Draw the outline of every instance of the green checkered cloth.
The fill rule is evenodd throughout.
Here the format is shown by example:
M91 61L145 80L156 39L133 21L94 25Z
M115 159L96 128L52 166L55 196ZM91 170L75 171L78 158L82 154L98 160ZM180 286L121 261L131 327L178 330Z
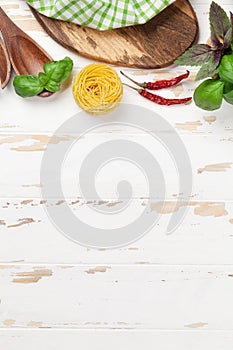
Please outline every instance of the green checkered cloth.
M173 2L175 0L115 0L111 1L103 0L25 0L39 12L48 17L49 17L75 23L84 26L86 26L101 30L105 30L132 25L145 23Z

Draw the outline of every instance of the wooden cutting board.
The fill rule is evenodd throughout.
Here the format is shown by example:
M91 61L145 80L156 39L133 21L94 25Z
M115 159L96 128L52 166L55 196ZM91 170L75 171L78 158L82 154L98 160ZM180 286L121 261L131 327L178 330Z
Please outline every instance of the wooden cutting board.
M175 59L181 55L184 51L192 45L196 37L198 30L198 25L196 16L190 3L186 0L177 0L152 19L146 24L127 27L105 31L101 31L90 28L80 26L75 24L49 18L42 15L33 9L31 9L35 17L49 35L60 44L66 48L76 52L81 55L95 60L117 65L122 66L142 68L159 68L167 66L173 63Z

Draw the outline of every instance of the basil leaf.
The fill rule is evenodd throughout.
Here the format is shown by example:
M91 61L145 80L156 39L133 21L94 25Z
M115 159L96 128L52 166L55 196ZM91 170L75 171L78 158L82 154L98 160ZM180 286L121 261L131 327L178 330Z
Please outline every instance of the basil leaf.
M56 92L60 90L60 87L56 82L50 81L45 85L45 89L48 91L52 92Z
M228 103L233 104L233 84L228 82L225 82L223 93L223 97Z
M48 78L46 74L41 72L38 74L38 78L42 85L45 86L48 80Z
M231 91L232 89L233 91L233 84L228 82L225 82L224 87L223 93L225 94Z
M195 78L195 80L199 80L204 79L208 77L212 77L213 75L217 73L217 68L221 59L221 50L217 50L212 52L212 58L201 67L197 74Z
M73 62L69 57L65 57L63 60L57 61L48 62L44 64L44 71L47 77L48 77L48 81L52 81L57 83L58 84L59 84L65 81L69 76L72 70L73 66Z
M32 75L23 75L19 76L16 76L14 79L13 84L16 92L19 96L24 97L30 97L35 96L42 92L44 89L44 87L36 76Z
M195 81L201 80L206 78L214 76L218 71L215 66L211 66L208 64L206 64L202 66L198 72L195 78Z
M233 104L233 90L232 90L228 92L223 95L223 97L228 103Z
M232 38L232 27L230 27L224 38L224 48L228 48L231 44Z
M181 65L198 66L203 64L207 62L213 55L213 50L215 50L208 45L204 44L197 44L195 45L194 45L186 51L186 52L176 59L174 63L177 64Z
M226 55L222 57L220 65L218 70L220 78L224 81L228 82L233 83L233 55Z
M230 20L232 28L232 39L230 45L231 51L233 51L233 14L231 11L230 14Z
M205 110L209 110L209 111L217 109L221 107L223 95L224 82L218 79L208 79L203 82L195 89L194 96L194 100L196 105L201 108Z
M69 76L72 70L73 66L73 61L68 57L66 57L62 60L58 61L54 61L48 62L44 64L44 72L40 72L37 77L33 75L24 75L15 77L14 82L15 91L19 95L23 97L28 97L37 95L45 89L51 92L55 92L60 90L60 84L66 80Z
M213 1L211 4L210 9L209 17L211 32L211 40L215 46L222 46L222 42L218 39L222 39L224 41L226 35L230 28L232 28L231 23L226 13L218 4Z

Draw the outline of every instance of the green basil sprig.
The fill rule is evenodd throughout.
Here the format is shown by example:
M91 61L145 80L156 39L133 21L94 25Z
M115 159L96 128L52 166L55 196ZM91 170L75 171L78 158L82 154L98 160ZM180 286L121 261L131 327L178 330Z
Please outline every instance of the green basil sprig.
M223 99L230 104L233 104L233 54L228 55L224 55L222 59L218 69L218 77L215 79L208 79L204 81L195 89L194 96L194 101L197 106L205 110L212 111L220 108L222 103Z
M22 97L30 97L35 96L39 94L44 90L51 92L55 92L60 90L60 84L64 82L70 75L73 68L73 61L69 57L65 57L63 60L57 61L53 61L45 63L43 67L44 71L39 73L38 76L32 75L23 75L15 77L13 83L15 90L18 95Z

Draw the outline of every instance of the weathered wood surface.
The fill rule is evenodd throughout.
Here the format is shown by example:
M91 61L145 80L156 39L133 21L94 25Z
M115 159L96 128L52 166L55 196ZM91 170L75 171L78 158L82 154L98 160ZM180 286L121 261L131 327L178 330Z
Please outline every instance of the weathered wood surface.
M70 265L15 265L5 265L0 265L2 302L0 307L1 311L0 320L2 327L45 328L61 328L100 329L106 328L115 329L128 329L189 330L193 329L214 330L232 330L232 308L231 308L233 288L233 265L227 266L175 266L171 265L161 266L140 266L86 265L82 266Z
M197 350L206 350L208 347L213 350L217 350L222 347L226 350L231 350L232 346L233 336L231 331L220 331L216 332L210 331L205 331L198 329L194 329L182 331L150 330L110 330L104 329L93 331L94 330L60 329L55 330L47 329L36 329L32 328L30 329L0 330L0 345L8 350L15 350L15 348L27 350L48 348L54 350L62 350L69 345L69 349L75 350L78 344L82 344L82 350L89 350L91 346L98 350L106 349L111 346L111 350L117 350L122 347L136 350L140 350L145 347L146 349L151 350L157 345L163 350L170 349L171 345L174 350L184 349Z
M134 103L154 110L170 123L182 139L190 156L193 170L193 188L187 213L182 224L174 234L167 236L164 231L174 210L175 196L178 192L176 171L165 156L161 163L167 171L167 200L158 225L140 240L126 247L113 250L93 250L78 246L61 235L48 219L41 196L40 170L41 162L49 138L60 125L79 111L72 98L68 85L59 93L47 100L37 99L22 99L14 95L11 82L0 94L0 158L1 162L0 183L0 329L0 348L5 350L53 348L59 350L68 345L74 350L80 343L83 350L93 348L100 349L126 347L130 349L154 349L155 345L161 350L180 349L232 349L232 339L233 237L233 195L232 191L233 159L233 129L232 106L225 104L219 111L205 112L192 105L170 108L153 105L131 91L125 90L123 102ZM59 59L69 54L74 60L75 71L91 61L62 48L46 35L33 17L24 0L1 0L0 4L12 19L55 58ZM120 177L115 168L105 168L106 182L100 176L95 184L106 203L99 203L96 198L84 199L74 184L72 158L66 164L63 181L67 201L72 210L86 218L89 214L88 201L104 206L113 205L117 208L117 199L114 189ZM138 130L112 126L89 134L78 142L83 146L74 151L73 157L83 156L96 144L121 137L143 144L159 159L164 155L147 134ZM145 184L140 174L129 167L124 167L127 178L133 181L135 193L127 216L121 218L122 224L139 213L147 200ZM141 81L172 77L184 71L182 67L171 67L160 70L125 70ZM204 42L209 35L207 18L209 1L193 0L192 4L197 14L200 25L200 42ZM189 80L172 90L166 91L165 96L175 97L191 95L195 87L194 76L196 71L192 68ZM54 147L80 134L78 130L72 130L66 135L61 135ZM232 8L230 1L220 1L221 5L228 11ZM158 210L154 198L150 198L151 210ZM54 198L54 206L63 205L58 198Z
M128 246L115 250L94 250L78 246L61 235L48 219L40 199L5 198L0 201L0 253L0 262L5 263L17 262L22 263L41 263L45 262L52 263L70 264L77 263L83 264L90 263L100 263L149 264L233 264L232 250L233 246L233 202L212 202L194 201L189 204L187 213L182 224L173 235L167 236L165 232L170 218L175 209L175 202L166 202L158 224L142 239ZM89 211L85 200L68 199L71 210L84 219L88 221ZM139 199L132 201L126 217L120 217L122 225L126 224L142 211L145 200ZM107 200L105 204L99 205L101 209L118 202ZM57 199L48 204L61 207L63 203ZM151 210L156 210L156 206L151 199ZM117 224L118 217L111 222L112 226ZM95 221L97 225L101 222L96 217ZM98 207L99 201L92 201Z

